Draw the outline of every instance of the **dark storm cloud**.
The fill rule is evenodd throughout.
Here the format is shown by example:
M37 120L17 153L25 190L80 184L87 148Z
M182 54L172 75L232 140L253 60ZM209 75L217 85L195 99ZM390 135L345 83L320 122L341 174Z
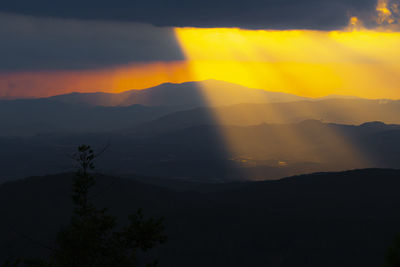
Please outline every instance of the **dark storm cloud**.
M78 69L90 69L137 62L166 61L182 60L184 58L176 41L172 28L162 28L149 25L127 22L109 22L68 19L50 19L0 13L0 71L31 70Z
M333 29L344 27L348 21L349 14L355 15L370 14L374 9L377 0L249 0L245 1L225 0L199 0L195 1L183 0L144 0L140 1L130 0L71 0L65 1L43 0L20 0L3 2L0 7L0 11L25 14L36 16L43 16L86 19L118 20L148 23L160 26L187 26L212 27L273 28L277 29L288 28Z
M374 13L376 0L309 0L305 1L293 0L250 0L246 1L218 0L187 1L177 0L168 1L158 0L139 1L117 0L111 1L100 0L92 1L74 0L64 1L36 0L4 1L0 6L0 71L75 69L91 69L138 62L169 61L183 60L184 57L177 42L172 28L159 26L237 27L246 28L289 29L340 29L346 26L350 15L369 16Z

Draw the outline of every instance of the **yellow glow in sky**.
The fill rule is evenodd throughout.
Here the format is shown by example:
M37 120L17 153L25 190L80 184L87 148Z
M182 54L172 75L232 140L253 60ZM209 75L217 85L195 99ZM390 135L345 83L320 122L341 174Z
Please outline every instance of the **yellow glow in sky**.
M176 35L187 60L192 78L196 80L213 79L221 80L270 91L292 93L303 96L316 97L334 94L358 96L368 98L400 98L400 33L361 30L353 31L335 31L329 32L300 30L280 31L228 29L211 29L177 28ZM359 166L368 166L368 160L352 143L339 133L328 132L330 142L333 144L331 153L338 153L338 158L345 158L352 162L358 162ZM249 150L243 149L243 142L231 128L221 127L221 139L230 155L237 160L254 157ZM289 147L298 148L302 146L311 147L313 141L302 137L302 133L289 130L283 138ZM212 113L218 125L228 125L235 114L227 114L216 108ZM205 100L213 105L222 97L210 88L202 88ZM351 19L351 29L363 28L357 19ZM250 121L261 114L247 113L243 116ZM271 109L274 117L279 118L285 115ZM338 152L337 147L343 148L343 152ZM313 160L317 162L320 160L317 155ZM299 114L305 110L292 111Z
M400 99L400 32L376 31L363 29L361 21L353 16L347 31L329 31L291 30L284 31L270 30L246 30L231 28L175 28L175 36L185 56L184 60L172 62L160 62L138 63L92 70L62 71L41 71L6 73L0 73L0 97L43 97L75 91L84 92L120 92L133 89L143 89L167 82L178 83L214 79L239 84L244 86L272 91L291 93L303 96L317 97L333 94L357 96L367 98L379 98Z
M273 91L285 92L314 97L323 96L331 94L352 95L369 98L400 98L400 32L382 32L365 30L355 31L334 31L330 32L302 30L274 31L262 30L222 29L176 28L176 36L186 56L194 80L214 79L237 83L245 86Z

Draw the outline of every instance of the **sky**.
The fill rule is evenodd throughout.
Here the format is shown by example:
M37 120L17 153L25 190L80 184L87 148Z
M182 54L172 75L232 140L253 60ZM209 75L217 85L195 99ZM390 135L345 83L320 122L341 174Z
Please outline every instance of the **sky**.
M249 87L296 94L302 96L317 97L331 94L352 95L369 98L383 98L400 99L400 63L399 1L381 0L345 0L321 1L270 0L230 1L226 0L182 1L137 1L115 0L110 7L110 1L56 1L41 0L35 1L21 0L2 3L0 10L0 59L0 98L15 98L44 97L72 92L120 92L132 89L143 89L167 82L177 83L209 79L216 79L240 84Z

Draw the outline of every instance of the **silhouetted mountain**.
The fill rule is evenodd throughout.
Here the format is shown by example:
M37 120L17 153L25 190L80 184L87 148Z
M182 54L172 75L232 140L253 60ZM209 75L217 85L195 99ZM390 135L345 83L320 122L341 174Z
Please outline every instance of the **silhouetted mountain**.
M149 176L171 177L186 180L218 181L235 180L256 180L274 179L297 174L321 171L336 171L349 169L373 167L400 168L400 126L378 123L366 123L359 126L324 123L314 120L307 120L299 123L287 124L263 124L245 127L235 126L207 125L180 127L168 124L168 130L158 132L147 130L129 134L114 133L102 134L45 134L27 138L0 138L0 167L2 171L0 181L31 175L44 175L48 173L70 171L71 161L66 155L73 152L77 146L84 143L90 143L98 152L109 142L109 147L99 160L102 172L120 175L134 173Z
M165 216L168 242L158 248L154 255L160 258L160 267L178 266L248 266L325 267L382 266L386 250L400 229L399 198L400 170L367 169L337 173L320 173L300 176L274 181L227 184L186 184L188 191L183 187L177 191L132 180L100 175L92 197L98 206L107 208L121 219L141 207L147 216ZM0 262L8 257L19 256L42 256L50 252L42 246L52 245L56 234L68 222L72 210L70 197L71 175L65 174L41 177L34 177L0 185L0 237Z
M128 106L138 104L148 106L183 106L189 108L201 106L211 106L230 105L242 103L258 103L289 102L303 100L308 98L300 97L295 95L276 92L270 92L258 89L253 89L231 83L214 80L207 80L198 82L188 82L179 84L171 83L167 83L143 90L132 90L120 93L75 93L55 96L48 99L73 104L82 104L94 106ZM213 96L212 102L209 102L209 95Z

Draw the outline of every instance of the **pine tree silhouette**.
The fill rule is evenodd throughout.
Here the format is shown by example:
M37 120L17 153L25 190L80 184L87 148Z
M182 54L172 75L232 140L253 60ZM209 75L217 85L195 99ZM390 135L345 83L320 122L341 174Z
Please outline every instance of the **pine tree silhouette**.
M164 233L163 218L157 219L151 218L146 220L141 210L129 216L130 224L115 232L116 224L116 218L108 214L106 209L99 209L90 201L89 194L91 188L95 185L96 181L95 176L91 173L94 169L94 161L96 156L90 146L86 145L80 145L77 152L71 157L77 162L79 167L73 182L72 198L74 205L74 213L70 223L67 227L58 233L56 244L48 260L44 261L38 260L19 260L12 262L8 262L6 266L13 267L23 265L30 267L122 267L140 266L137 257L137 251L146 251L152 248L158 244L166 242L166 236ZM156 259L146 264L146 266L154 266L158 263Z

